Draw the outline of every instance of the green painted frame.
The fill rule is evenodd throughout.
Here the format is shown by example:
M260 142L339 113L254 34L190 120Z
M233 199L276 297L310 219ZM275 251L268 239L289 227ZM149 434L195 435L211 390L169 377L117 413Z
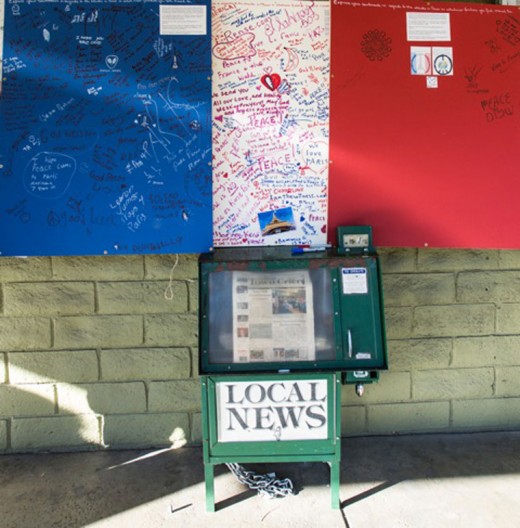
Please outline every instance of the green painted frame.
M203 451L205 475L206 511L215 512L214 473L215 465L226 463L305 462L324 462L330 464L331 505L333 509L339 509L340 505L339 495L341 447L341 420L340 403L341 373L337 372L276 374L216 375L201 376ZM327 405L328 427L327 438L322 440L304 440L249 442L231 442L219 443L217 436L217 407L215 387L218 382L240 381L253 382L277 380L275 381L296 380L327 380Z

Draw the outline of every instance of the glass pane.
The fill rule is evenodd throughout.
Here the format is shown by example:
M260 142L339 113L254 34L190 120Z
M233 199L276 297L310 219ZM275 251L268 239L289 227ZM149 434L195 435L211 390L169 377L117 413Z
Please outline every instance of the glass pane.
M330 271L326 268L255 272L251 271L220 271L211 273L209 279L209 363L288 363L296 361L322 362L335 359L333 308Z

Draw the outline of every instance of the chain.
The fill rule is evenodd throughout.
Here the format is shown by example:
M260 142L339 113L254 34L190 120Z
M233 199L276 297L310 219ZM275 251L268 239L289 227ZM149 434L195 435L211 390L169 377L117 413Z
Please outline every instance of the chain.
M238 463L227 463L226 465L239 482L249 487L250 489L255 490L261 495L269 496L270 498L283 497L294 494L293 483L289 478L281 479L277 479L275 473L263 474L259 474L251 470L247 470Z

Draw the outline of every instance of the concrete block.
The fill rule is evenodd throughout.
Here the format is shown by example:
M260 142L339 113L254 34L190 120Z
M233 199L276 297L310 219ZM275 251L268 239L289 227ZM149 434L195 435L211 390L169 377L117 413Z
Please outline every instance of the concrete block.
M397 274L385 275L383 279L385 306L412 306L438 304L448 304L455 301L455 275L451 273L431 273L429 274Z
M520 295L520 270L516 271L499 271L477 272L464 272L459 274L457 282L457 300L460 302L472 303L487 302L513 302L519 299Z
M520 398L496 398L494 399L485 399L458 401L453 401L453 426L460 429L464 428L468 428L476 430L490 429L511 428L520 429Z
M51 324L50 319L43 317L0 317L0 350L8 351L11 350L28 350L46 348L50 348L51 344Z
M178 255L178 260L176 264L176 255L170 255L163 254L159 255L145 255L145 265L146 269L145 278L154 280L161 279L169 279L171 275L174 280L194 279L198 279L198 255L192 254L188 254Z
M199 285L198 281L188 281L189 303L189 312L198 312L199 304Z
M458 272L464 270L475 270L494 269L498 268L498 250L450 249L418 249L417 271L451 271Z
M170 287L166 281L136 281L134 282L111 282L98 284L98 298L99 312L107 314L131 314L183 312L188 311L188 295L187 286L184 281L173 282ZM172 290L168 292L172 299L165 299L165 291L168 286Z
M438 306L422 306L415 308L414 312L413 331L415 336L421 337L470 336L490 334L494 332L495 326L495 307L491 305L440 305Z
M392 273L401 273L412 272L416 270L417 249L413 248L394 248L384 247L382 248L378 248L378 252L380 259L381 268L384 275Z
M101 374L103 380L125 381L130 380L153 380L186 378L190 376L191 365L190 352L188 348L180 348L166 347L168 348L125 349L101 350Z
M63 449L97 447L101 446L99 419L93 415L78 415L76 416L62 416L39 418L16 418L12 420L11 431L11 447L13 451L32 451L48 449Z
M144 278L144 261L142 256L138 255L116 256L104 256L72 257L52 257L52 266L54 278L58 280L84 280L101 281L140 280Z
M388 341L389 366L391 371L402 371L422 369L439 369L448 367L450 363L452 348L452 338L432 338L430 339L420 339L394 340Z
M12 384L29 383L39 383L51 381L76 382L96 381L98 377L98 364L96 350L80 350L78 351L19 352L10 353L8 359L9 379Z
M145 344L155 346L197 346L198 342L198 319L196 314L158 314L154 315L145 315Z
M499 250L499 267L502 269L520 269L520 250Z
M202 413L194 413L191 417L191 439L190 443L196 445L200 445L203 439L202 420Z
M365 389L365 393L362 399L363 403L378 402L407 401L411 399L411 375L407 372L383 372L378 383L366 384ZM355 401L356 396L354 390L354 385L347 385L342 387L342 404Z
M180 380L176 381L159 381L151 383L149 389L149 408L150 412L187 411L195 412L201 409L201 391L199 382L195 380Z
M200 369L199 360L200 355L199 354L199 349L196 347L192 347L191 350L191 375L190 377L197 379L199 378L199 373Z
M468 369L455 369L424 371L418 371L413 374L413 381L412 394L414 400L447 400L462 399L483 398L488 397L493 395L494 373L492 368L480 368Z
M341 407L341 436L350 436L359 435L367 432L367 428L366 407L362 406L349 406L347 407Z
M411 336L412 332L413 314L413 308L394 307L390 307L385 310L386 334L388 339L403 339Z
M410 432L438 431L449 428L450 422L450 411L449 402L426 402L422 403L388 404L374 405L368 406L368 432L378 434L390 434Z
M72 314L84 314L93 313L95 309L94 284L86 282L50 282L46 283L12 283L4 285L4 315L49 315Z
M8 446L8 441L7 443L8 438L7 429L7 420L0 420L0 451L4 451L7 450Z
M104 442L111 448L141 448L170 446L175 448L185 445L190 437L189 422L189 417L187 413L164 413L160 414L145 414L111 415L104 417Z
M520 308L520 304L515 303L513 304L502 304L497 307L497 333L502 334L519 334Z
M7 361L7 357L5 353L0 353L0 383L4 383L7 382L7 367L6 369Z
M143 341L143 320L141 315L96 315L94 316L69 316L58 318L55 323L55 347L62 348L105 347L121 347L141 345Z
M57 391L58 406L60 414L86 414L90 413L101 414L122 414L146 412L146 394L144 382L128 382L126 383L98 383L74 385L70 384L57 384Z
M517 335L513 336L506 335L502 336L490 336L459 338L453 339L453 356L452 365L456 367L469 367L492 366L501 365L501 366L518 364L520 356L520 336Z
M6 417L35 416L47 416L55 414L55 392L54 385L50 384L27 384L23 385L0 385L0 416Z
M496 396L516 397L520 397L520 366L510 366L505 368L496 368Z
M50 280L52 277L51 258L47 257L33 257L27 258L5 257L0 257L0 282L12 282L35 281Z

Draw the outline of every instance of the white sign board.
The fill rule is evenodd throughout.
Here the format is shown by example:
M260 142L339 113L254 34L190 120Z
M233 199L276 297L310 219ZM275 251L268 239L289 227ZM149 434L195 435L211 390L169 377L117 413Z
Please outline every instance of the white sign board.
M329 425L327 379L283 379L266 381L229 381L216 383L216 394L218 442L280 441L295 440L323 440L328 438L328 426Z

